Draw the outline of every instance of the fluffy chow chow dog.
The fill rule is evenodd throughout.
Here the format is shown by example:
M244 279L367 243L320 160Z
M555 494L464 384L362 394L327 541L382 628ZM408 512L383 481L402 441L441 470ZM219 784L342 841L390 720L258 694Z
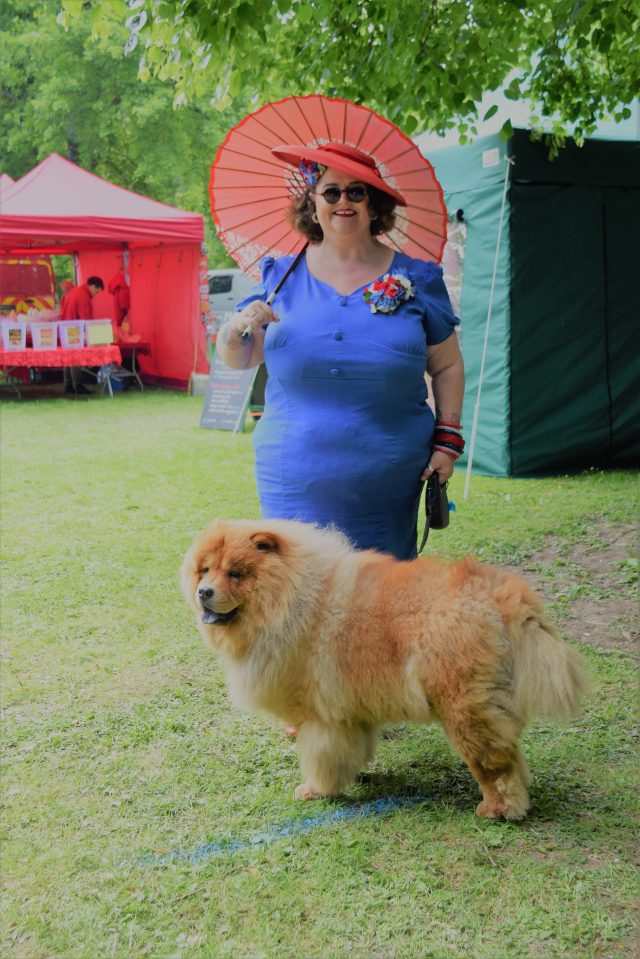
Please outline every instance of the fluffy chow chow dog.
M401 562L372 551L355 551L341 533L291 521L217 521L201 533L185 557L181 584L205 640L222 656L233 701L243 708L268 711L298 729L297 746L305 782L294 791L299 799L341 794L373 757L378 726L398 722L441 723L451 744L468 765L482 792L478 816L519 820L529 809L527 787L530 777L518 740L529 716L565 718L575 714L587 685L577 654L557 637L537 598L523 580L469 558L449 564L432 559Z

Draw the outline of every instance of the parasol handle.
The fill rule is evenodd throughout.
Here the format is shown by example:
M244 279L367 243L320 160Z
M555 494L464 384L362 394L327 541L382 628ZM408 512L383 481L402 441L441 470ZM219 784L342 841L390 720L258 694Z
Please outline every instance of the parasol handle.
M271 306L277 295L284 285L289 276L293 272L304 255L309 245L309 241L307 241L299 252L294 260L274 289L269 295L265 302L267 306ZM250 325L241 334L241 339L246 339L253 333Z

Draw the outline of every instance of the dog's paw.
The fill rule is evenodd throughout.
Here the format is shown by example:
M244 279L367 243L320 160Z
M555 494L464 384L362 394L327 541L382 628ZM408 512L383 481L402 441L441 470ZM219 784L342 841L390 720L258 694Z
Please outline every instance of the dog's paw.
M526 817L528 810L528 806L517 806L509 807L508 805L491 803L485 800L479 803L475 811L478 817L499 820L517 821Z
M504 810L502 806L485 800L477 804L475 812L478 817L497 820L505 818Z
M301 784L294 790L294 798L298 800L304 800L306 801L321 798L320 794L316 792L306 784Z

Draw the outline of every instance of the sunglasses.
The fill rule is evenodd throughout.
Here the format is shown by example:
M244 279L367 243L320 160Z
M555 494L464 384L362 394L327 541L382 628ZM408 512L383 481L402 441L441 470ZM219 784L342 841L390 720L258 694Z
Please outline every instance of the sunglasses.
M347 198L350 202L359 203L363 201L367 195L367 191L365 187L360 185L351 185L346 188L341 189L337 187L332 186L319 193L327 203L333 205L339 202L342 194L346 194Z

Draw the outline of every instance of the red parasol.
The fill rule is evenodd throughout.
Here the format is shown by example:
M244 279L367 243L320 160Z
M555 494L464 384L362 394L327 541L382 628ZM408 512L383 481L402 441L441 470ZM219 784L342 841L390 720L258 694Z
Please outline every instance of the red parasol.
M210 186L211 206L218 233L229 253L244 272L259 279L258 260L268 254L274 256L289 254L300 248L303 237L288 224L286 213L292 197L307 186L297 167L275 157L271 149L283 144L317 147L328 142L340 142L356 148L372 157L383 180L405 198L407 206L396 206L396 224L392 231L379 237L382 242L413 257L440 262L446 240L447 215L442 190L432 167L415 144L394 125L371 110L342 99L312 96L292 97L268 104L246 117L230 131L218 151L211 169Z

